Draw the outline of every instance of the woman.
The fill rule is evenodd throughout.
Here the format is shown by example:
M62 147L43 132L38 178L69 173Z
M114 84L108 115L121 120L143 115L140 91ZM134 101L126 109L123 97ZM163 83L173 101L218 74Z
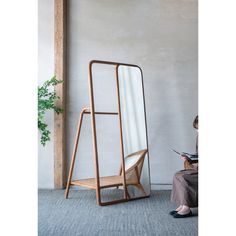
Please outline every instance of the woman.
M175 174L173 180L173 187L171 195L171 200L179 205L176 210L170 212L171 215L175 218L183 218L188 217L192 215L190 208L197 207L198 205L198 164L193 164L188 161L186 157L187 156L182 155L181 158L184 162L185 170L180 171ZM193 123L193 127L198 130L198 117L197 115ZM196 154L198 154L198 138L197 136L196 150Z

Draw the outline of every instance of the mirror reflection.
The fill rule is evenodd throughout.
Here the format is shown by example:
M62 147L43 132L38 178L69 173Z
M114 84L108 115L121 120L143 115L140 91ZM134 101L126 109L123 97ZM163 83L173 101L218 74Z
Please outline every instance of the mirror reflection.
M120 65L118 68L118 72L119 90L121 110L123 144L124 148L126 181L129 197L134 198L150 195L150 186L149 167L149 163L147 149L147 142L146 123L145 110L143 89L142 76L141 70L137 67L131 66L126 66Z

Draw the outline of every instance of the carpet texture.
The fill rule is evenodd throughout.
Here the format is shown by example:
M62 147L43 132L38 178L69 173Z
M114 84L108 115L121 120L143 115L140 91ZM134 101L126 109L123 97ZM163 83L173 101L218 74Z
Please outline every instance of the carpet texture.
M38 236L45 236L113 236L167 236L194 236L198 235L198 224L197 209L193 209L194 216L182 219L175 219L167 213L177 207L170 201L170 191L152 191L150 198L142 199L114 205L100 207L96 205L95 191L90 190L70 191L69 199L64 199L64 190L39 190L38 201ZM112 193L116 190L107 190L106 194Z

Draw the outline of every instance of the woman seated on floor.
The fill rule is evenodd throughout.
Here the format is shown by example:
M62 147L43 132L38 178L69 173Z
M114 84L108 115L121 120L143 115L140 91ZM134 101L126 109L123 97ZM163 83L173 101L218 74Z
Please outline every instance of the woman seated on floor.
M182 170L178 172L174 175L173 182L173 186L171 196L171 201L175 202L178 206L176 210L170 212L171 215L175 218L181 218L188 217L192 215L190 208L198 207L198 165L197 163L193 164L188 161L186 157L187 156L182 155L181 158L185 163L185 170ZM198 130L198 117L197 115L193 123L193 127ZM198 138L197 136L196 150L196 154L198 154Z

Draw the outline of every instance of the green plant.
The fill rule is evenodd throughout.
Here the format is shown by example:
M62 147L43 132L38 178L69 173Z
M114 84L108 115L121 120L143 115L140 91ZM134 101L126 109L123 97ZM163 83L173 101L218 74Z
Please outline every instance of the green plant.
M46 81L42 86L38 86L38 128L41 133L41 137L40 141L43 146L45 146L46 142L50 140L50 132L48 128L48 126L45 122L45 115L46 111L50 110L54 110L57 114L63 113L63 109L59 107L55 106L55 102L61 98L55 94L57 93L52 88L58 84L64 82L56 79L56 75L49 80Z

